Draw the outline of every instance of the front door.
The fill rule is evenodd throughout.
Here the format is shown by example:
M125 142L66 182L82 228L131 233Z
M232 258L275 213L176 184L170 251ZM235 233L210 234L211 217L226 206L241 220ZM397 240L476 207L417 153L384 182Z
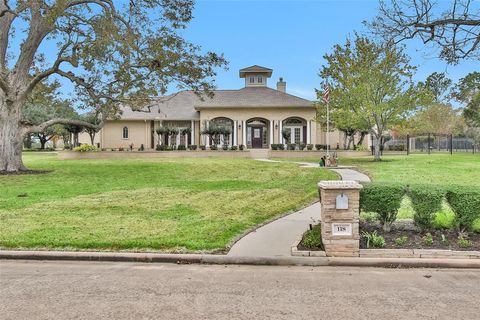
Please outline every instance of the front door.
M261 127L252 127L252 148L262 148L263 146L263 128Z

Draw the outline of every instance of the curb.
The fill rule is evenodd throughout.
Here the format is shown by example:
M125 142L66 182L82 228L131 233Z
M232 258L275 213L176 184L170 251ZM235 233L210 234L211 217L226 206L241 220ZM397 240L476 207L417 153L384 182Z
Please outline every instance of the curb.
M350 258L285 256L285 257L268 256L266 257L234 256L203 254L173 254L151 253L104 252L74 252L52 251L20 251L0 250L0 259L7 260L46 260L69 261L98 261L121 262L164 263L189 264L226 264L249 265L290 266L343 266L366 267L411 268L469 268L480 269L480 259L459 259L437 258L433 259L417 258Z

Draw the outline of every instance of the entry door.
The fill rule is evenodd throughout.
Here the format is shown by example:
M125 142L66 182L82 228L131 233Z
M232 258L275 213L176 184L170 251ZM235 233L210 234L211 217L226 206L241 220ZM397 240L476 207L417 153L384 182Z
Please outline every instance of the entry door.
M291 127L291 130L290 143L294 144L303 143L303 127Z
M252 127L252 148L262 148L263 146L263 128L261 127Z

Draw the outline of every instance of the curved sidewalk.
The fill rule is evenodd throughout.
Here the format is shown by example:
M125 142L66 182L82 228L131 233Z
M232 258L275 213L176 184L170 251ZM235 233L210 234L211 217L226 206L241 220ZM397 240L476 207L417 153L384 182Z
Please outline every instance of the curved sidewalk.
M320 219L320 204L318 202L303 209L267 224L253 231L242 238L233 245L227 255L232 256L291 256L291 246L309 227L310 223L318 223ZM360 182L371 182L370 178L366 175L350 168L337 168L329 170L334 171L341 176L342 180L354 180ZM319 167L319 165L314 163L298 162L291 162L306 167ZM279 161L264 159L257 159L257 160L269 162L279 162Z

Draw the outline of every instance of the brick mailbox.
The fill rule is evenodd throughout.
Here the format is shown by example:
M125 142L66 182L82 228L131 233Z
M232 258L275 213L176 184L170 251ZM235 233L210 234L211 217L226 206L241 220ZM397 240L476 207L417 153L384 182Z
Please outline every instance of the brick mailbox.
M359 256L359 242L360 238L359 231L359 193L362 185L355 181L321 181L318 185L321 207L321 232L322 240L325 250L327 256L336 257L353 257Z

